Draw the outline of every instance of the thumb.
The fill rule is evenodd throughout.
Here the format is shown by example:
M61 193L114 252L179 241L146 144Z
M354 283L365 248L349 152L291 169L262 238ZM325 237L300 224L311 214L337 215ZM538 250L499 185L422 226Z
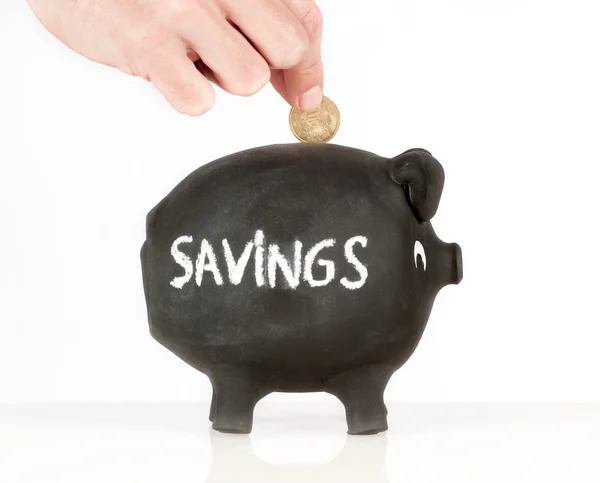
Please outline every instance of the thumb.
M315 109L321 104L323 93L324 77L321 53L323 22L321 11L313 1L299 0L285 0L286 6L297 16L307 32L309 39L309 46L302 60L295 66L286 70L274 71L272 77L272 84L282 97L291 105L303 111Z

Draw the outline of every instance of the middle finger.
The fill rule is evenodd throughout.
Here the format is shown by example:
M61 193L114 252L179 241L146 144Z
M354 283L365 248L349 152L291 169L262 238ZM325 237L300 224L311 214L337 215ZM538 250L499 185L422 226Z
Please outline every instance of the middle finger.
M242 34L231 25L222 14L207 10L203 11L199 9L196 15L189 17L182 27L182 34L193 51L197 53L201 60L212 72L220 87L232 94L245 96L254 94L268 83L271 74L267 62L245 38Z
M279 69L284 69L292 67L300 61L309 45L308 35L300 22L292 12L279 0L223 0L222 6L229 20L238 27L262 55L272 68Z

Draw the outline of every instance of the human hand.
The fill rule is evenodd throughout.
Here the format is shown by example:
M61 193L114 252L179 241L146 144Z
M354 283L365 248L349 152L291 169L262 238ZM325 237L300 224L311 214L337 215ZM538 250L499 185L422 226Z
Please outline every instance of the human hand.
M233 95L250 96L262 89L269 81L288 103L302 110L309 110L318 106L322 100L323 74L321 54L322 16L314 0L28 0L33 12L48 30L71 49L93 61L113 67L131 75L139 76L153 83L175 109L190 116L202 115L214 106L215 94L209 80Z

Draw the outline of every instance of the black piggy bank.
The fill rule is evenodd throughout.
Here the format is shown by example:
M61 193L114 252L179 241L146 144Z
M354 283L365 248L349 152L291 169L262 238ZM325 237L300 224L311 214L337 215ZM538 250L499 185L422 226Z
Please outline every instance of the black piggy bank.
M462 278L461 247L440 241L429 222L437 210L444 183L444 169L428 151L416 148L390 159L361 150L330 144L283 144L252 149L213 161L197 169L176 186L147 216L147 238L141 250L142 272L151 336L183 360L209 377L213 390L210 418L216 431L236 433L251 432L255 404L270 392L329 392L344 403L349 434L372 434L387 430L387 411L382 394L392 374L409 359L422 337L436 294L447 284L458 284Z

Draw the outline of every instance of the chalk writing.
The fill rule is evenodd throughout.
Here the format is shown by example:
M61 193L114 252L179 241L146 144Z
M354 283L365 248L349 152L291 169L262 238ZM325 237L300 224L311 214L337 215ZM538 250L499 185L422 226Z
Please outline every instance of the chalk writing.
M181 289L194 278L196 285L200 288L209 273L217 286L221 286L228 282L233 285L240 285L254 250L254 278L257 287L267 286L271 288L282 286L295 290L303 281L310 287L323 287L333 282L336 274L335 261L325 258L318 258L323 250L335 248L336 239L325 239L306 249L301 241L296 240L293 245L293 254L289 260L276 243L266 245L264 233L258 229L252 240L246 243L243 252L236 258L227 239L222 240L222 251L227 273L226 281L219 268L219 260L210 242L206 239L202 239L199 252L194 263L191 257L182 251L183 245L193 243L193 236L179 236L171 245L171 254L175 263L184 269L184 274L173 279L170 283L175 289ZM357 276L352 278L344 277L338 282L347 290L356 290L364 285L368 277L367 266L358 259L354 251L357 244L366 249L369 240L364 236L355 236L344 242L344 253L346 261L356 271ZM325 276L319 280L315 278L313 271L315 265L325 269ZM285 281L285 286L280 282Z

